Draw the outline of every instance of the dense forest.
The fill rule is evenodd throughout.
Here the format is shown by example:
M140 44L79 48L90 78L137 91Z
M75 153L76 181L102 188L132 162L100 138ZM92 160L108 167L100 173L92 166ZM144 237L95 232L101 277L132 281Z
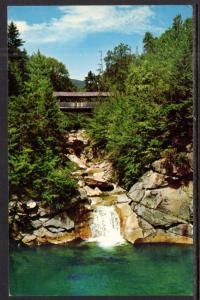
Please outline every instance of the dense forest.
M17 197L23 200L34 199L47 202L54 207L62 207L64 201L76 192L76 180L71 177L71 171L76 168L65 156L65 135L68 130L74 127L83 126L94 141L96 148L105 153L114 164L116 172L116 179L123 187L128 188L147 170L153 161L162 157L168 158L167 162L183 168L187 168L186 146L192 141L192 19L187 19L183 21L180 15L174 18L172 26L158 37L154 37L150 32L146 33L143 40L144 50L142 54L133 54L129 46L121 43L112 50L108 51L104 59L105 63L105 70L97 75L90 71L85 78L85 91L110 91L113 96L98 106L90 116L61 113L56 99L53 95L53 91L76 91L77 87L70 78L68 71L64 64L53 58L44 56L39 51L29 56L23 47L24 43L15 24L11 22L8 27L8 49L9 59L8 63L9 75L9 168L10 198Z

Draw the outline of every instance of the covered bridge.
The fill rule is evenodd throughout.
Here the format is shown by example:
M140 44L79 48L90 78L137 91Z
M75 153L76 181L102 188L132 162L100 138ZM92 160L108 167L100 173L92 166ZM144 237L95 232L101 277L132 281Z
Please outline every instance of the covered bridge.
M66 111L90 111L98 104L102 101L102 98L110 97L110 93L108 92L65 92L59 91L61 92L54 92L53 95L59 99L59 105L61 110Z

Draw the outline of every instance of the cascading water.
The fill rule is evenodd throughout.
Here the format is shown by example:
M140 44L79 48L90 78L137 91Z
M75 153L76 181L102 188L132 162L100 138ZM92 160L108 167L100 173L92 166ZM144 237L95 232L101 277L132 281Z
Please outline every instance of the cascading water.
M115 245L124 243L125 242L121 235L120 230L120 220L118 215L114 206L97 206L95 210L93 211L92 222L90 225L91 233L91 237L88 241L96 241L100 246L107 247Z

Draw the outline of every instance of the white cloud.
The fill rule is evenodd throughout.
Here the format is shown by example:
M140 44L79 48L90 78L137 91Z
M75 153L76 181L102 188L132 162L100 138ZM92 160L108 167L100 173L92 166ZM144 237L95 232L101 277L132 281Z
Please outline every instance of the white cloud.
M18 27L23 38L26 42L26 44L44 44L56 42L67 42L73 39L83 38L85 36L91 33L106 32L114 32L128 34L134 33L141 34L147 31L158 32L162 31L162 29L152 24L152 21L155 16L153 9L149 6L126 6L61 6L58 8L62 13L61 17L57 18L53 18L44 23L34 24L29 24L22 20L13 20Z

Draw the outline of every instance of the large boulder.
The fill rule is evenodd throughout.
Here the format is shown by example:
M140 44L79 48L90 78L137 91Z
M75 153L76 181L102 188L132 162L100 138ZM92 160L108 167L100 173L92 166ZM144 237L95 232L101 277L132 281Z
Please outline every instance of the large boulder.
M53 218L52 218L44 223L43 226L48 228L49 227L60 228L67 231L70 230L74 229L74 227L75 225L73 220L68 216L66 212L64 212L58 215Z
M138 223L140 227L142 230L144 238L156 232L156 229L149 223L147 221L143 219L138 216L137 215L138 219Z
M137 240L136 243L166 243L187 244L191 244L193 243L193 239L190 237L181 235L177 235L167 231L167 232L161 229L158 229L153 233L143 238Z
M172 164L169 169L166 164L166 159L160 159L152 164L154 170L151 170L147 172L141 177L137 183L132 186L128 194L128 198L132 199L131 206L133 211L137 214L139 225L142 229L144 237L139 242L175 242L177 237L177 243L191 243L193 226L192 225L192 207L193 183L190 178L190 176L186 177L181 177L180 170ZM187 156L191 156L189 152ZM191 163L192 157L190 157L190 161Z
M36 239L36 236L33 234L28 234L24 236L22 240L23 243L27 245L32 245L34 240Z
M121 229L123 237L130 242L133 243L138 239L143 238L143 233L138 223L137 215L133 212L131 208L128 204L129 203L122 203L116 205L117 210L120 217L121 225Z
M102 191L112 191L114 189L114 185L112 183L103 181L96 180L91 178L87 178L85 181L85 184L90 187L93 188L97 187Z
M34 244L40 245L43 244L63 244L71 241L76 239L76 236L74 231L68 232L56 232L54 233L43 227L38 230L36 230L33 232L35 237L35 239L28 243ZM24 242L23 239L22 242Z
M93 189L88 186L84 186L84 190L86 191L88 197L89 196L98 196L102 194L102 193L97 186L96 188L95 186L95 189Z
M74 154L67 154L66 157L67 155L68 159L76 164L77 164L80 169L87 169L87 167L83 161Z
M37 205L37 203L35 201L31 200L30 200L26 203L27 209L34 209Z
M181 223L186 223L186 221L182 219L169 214L167 214L155 209L151 209L146 207L142 205L139 205L135 207L135 210L136 214L145 220L154 227L169 227L174 224Z
M120 193L122 194L118 194L116 195L117 199L117 203L127 203L131 202L131 200L127 195L126 193Z
M185 186L181 186L181 187L177 189L169 187L159 189L149 190L145 190L145 193L141 201L140 200L140 205L144 206L151 209L157 210L164 213L172 215L185 220L190 220L190 210L189 208L191 200Z

